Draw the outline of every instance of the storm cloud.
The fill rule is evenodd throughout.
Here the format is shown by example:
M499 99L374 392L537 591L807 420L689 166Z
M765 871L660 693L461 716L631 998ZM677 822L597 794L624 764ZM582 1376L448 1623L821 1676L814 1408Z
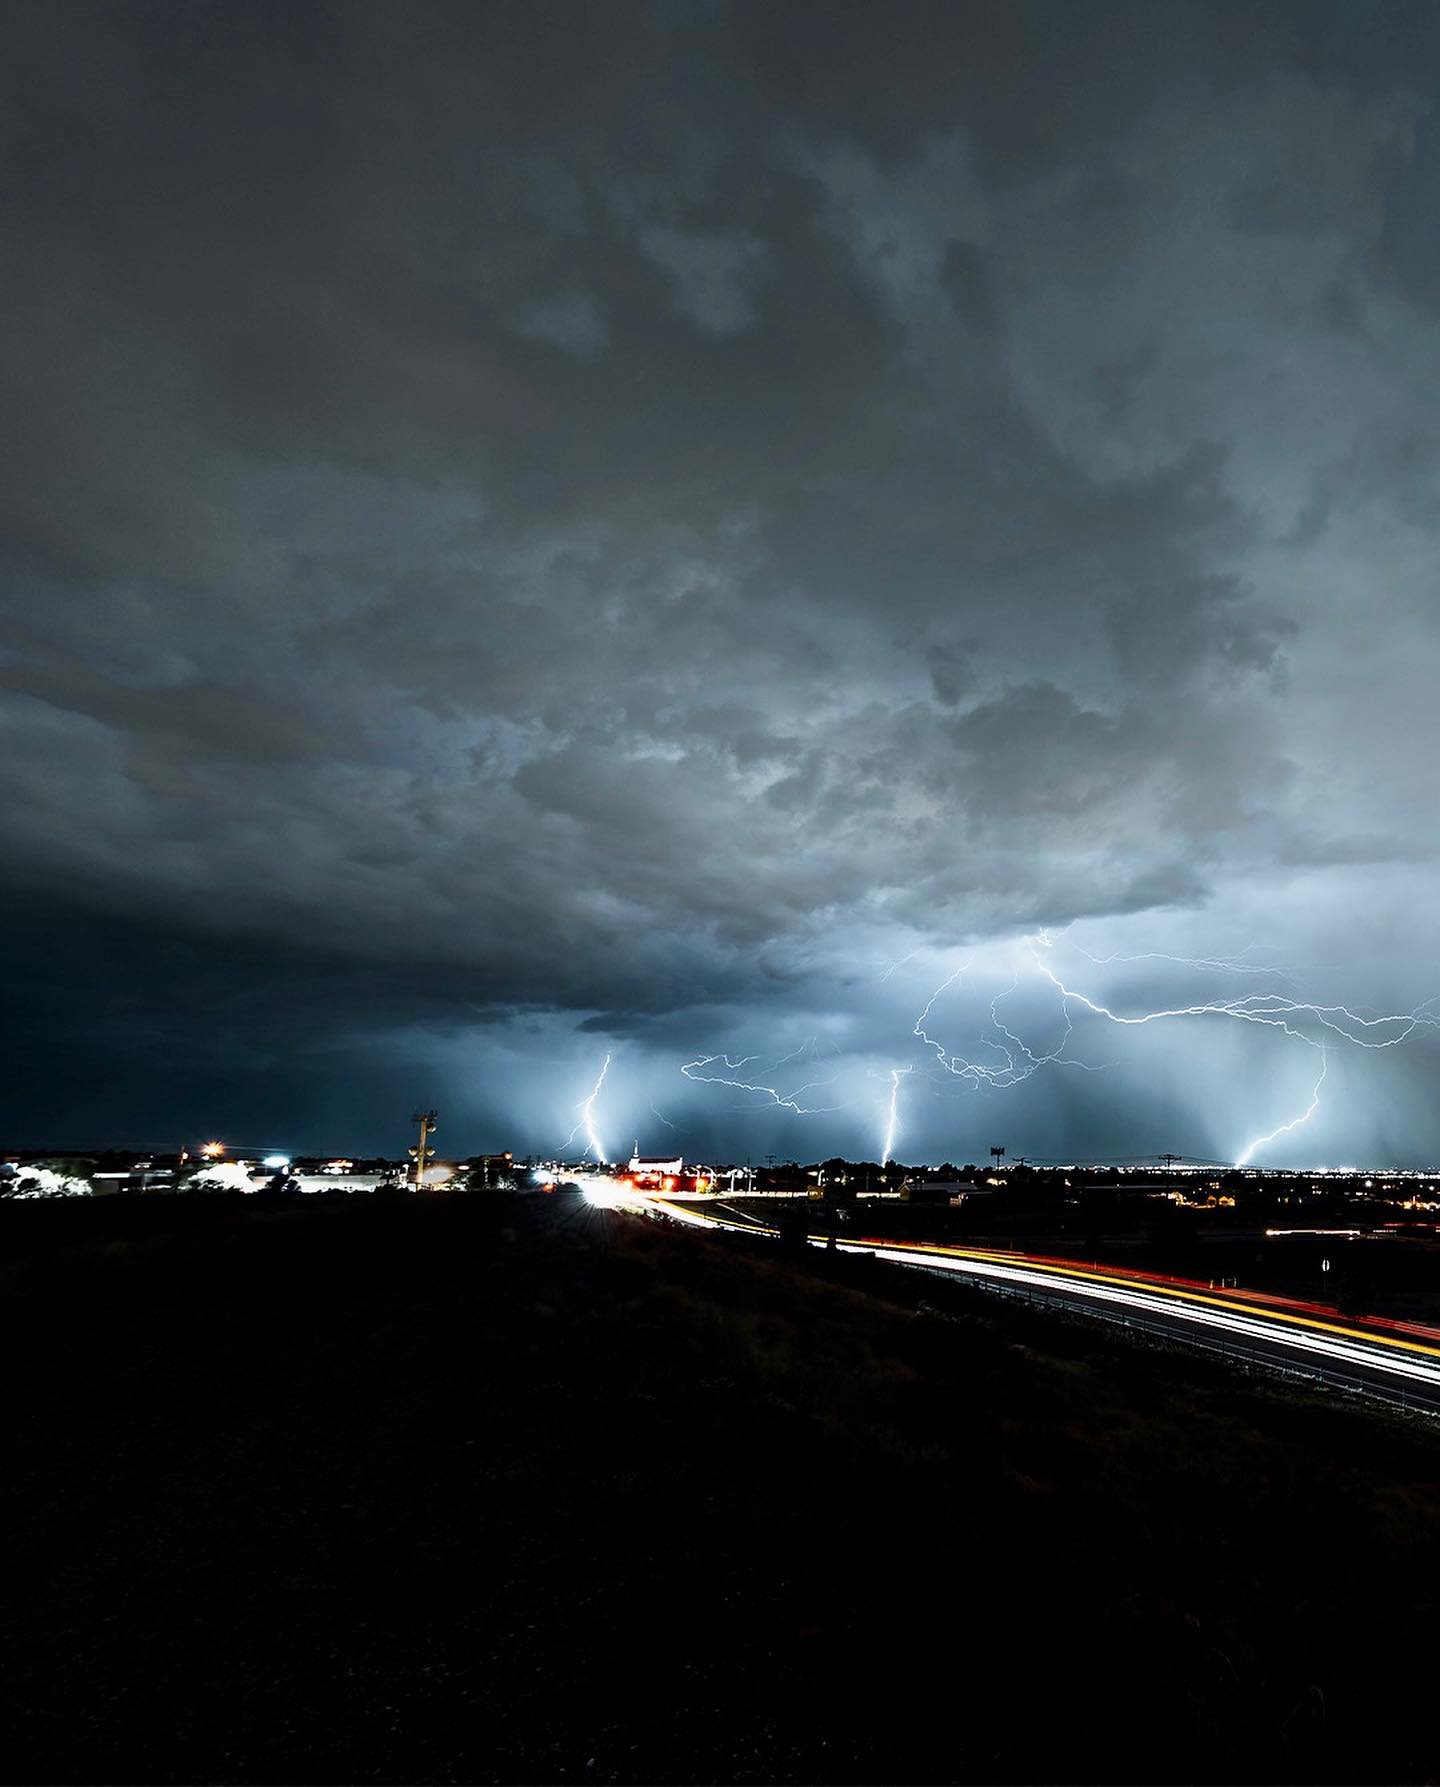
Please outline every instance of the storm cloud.
M7 276L0 290L0 828L10 1049L2 1141L165 1140L212 1130L282 1146L395 1147L412 1101L441 1102L450 1146L556 1147L607 1052L611 1144L678 1133L698 1152L874 1152L891 1068L909 1066L901 1154L973 1159L997 1126L1034 1156L1173 1148L1223 1157L1305 1104L1312 1052L1208 1018L1122 1038L1075 1015L1074 1054L1101 1073L1050 1067L1005 1090L960 1081L913 1032L924 1002L963 960L972 967L936 1012L951 1049L993 1048L992 997L1039 1054L1065 1017L1017 941L1037 931L1133 965L1082 963L1088 990L1138 1011L1173 992L1173 956L1276 965L1288 990L1374 1015L1440 993L1434 866L1440 429L1440 16L1428 4L526 4L12 8L1 66ZM1423 1033L1384 1055L1340 1059L1300 1158L1430 1160L1440 1151L1433 1052ZM686 1078L681 1065L718 1052L768 1063L792 1053L832 1108L812 1117ZM1191 969L1186 1000L1247 991L1243 976Z

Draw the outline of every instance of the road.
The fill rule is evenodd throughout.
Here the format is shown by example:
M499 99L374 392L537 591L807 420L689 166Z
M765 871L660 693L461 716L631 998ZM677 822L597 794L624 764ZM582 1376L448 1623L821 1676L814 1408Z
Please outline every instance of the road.
M970 1247L896 1242L876 1235L834 1240L838 1251L863 1254L932 1273L957 1275L999 1293L1118 1322L1165 1339L1205 1348L1257 1368L1294 1373L1440 1415L1440 1329L1370 1317L1342 1317L1327 1306L1122 1268ZM692 1226L774 1234L778 1231L716 1203L684 1202L615 1187L615 1181L598 1181L586 1189L595 1201L657 1213ZM812 1245L829 1246L829 1236L810 1235Z

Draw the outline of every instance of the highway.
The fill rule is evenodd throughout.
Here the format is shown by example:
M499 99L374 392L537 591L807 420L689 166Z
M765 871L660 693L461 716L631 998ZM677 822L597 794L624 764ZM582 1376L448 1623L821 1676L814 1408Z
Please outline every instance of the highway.
M978 1248L892 1241L881 1236L834 1239L837 1251L862 1254L931 1273L956 1275L992 1291L1127 1325L1162 1339L1211 1350L1241 1364L1318 1379L1334 1386L1440 1415L1440 1329L1376 1318L1342 1317L1326 1306L1115 1267ZM774 1235L778 1230L714 1201L679 1201L617 1185L614 1180L594 1180L585 1188L592 1201L654 1214L697 1227ZM829 1235L809 1235L812 1245L830 1246Z

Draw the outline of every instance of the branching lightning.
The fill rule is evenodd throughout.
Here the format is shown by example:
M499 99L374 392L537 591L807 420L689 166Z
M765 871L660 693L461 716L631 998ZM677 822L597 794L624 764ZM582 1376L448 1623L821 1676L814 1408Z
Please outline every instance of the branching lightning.
M680 1128L658 1110L653 1098L649 1100L651 1113L667 1128L678 1134L683 1133Z
M807 1082L787 1094L772 1086L699 1071L720 1062L730 1075L738 1073L751 1062L762 1058L756 1055L733 1058L723 1054L711 1054L682 1065L679 1072L693 1081L722 1085L745 1091L763 1094L779 1107L789 1109L800 1115L810 1115L834 1112L844 1109L844 1105L812 1107L799 1103L802 1094L833 1083L833 1079ZM771 1064L776 1067L793 1054Z
M936 1007L975 964L970 953L930 993L913 1024L912 1037L935 1058L930 1067L975 1089L1013 1089L1049 1066L1098 1073L1117 1064L1081 1060L1069 1053L1079 1018L1096 1018L1118 1028L1134 1029L1163 1021L1215 1019L1261 1026L1319 1054L1319 1070L1304 1109L1244 1144L1235 1163L1244 1167L1274 1142L1306 1126L1320 1109L1332 1052L1342 1045L1373 1051L1392 1049L1419 1032L1440 1030L1434 998L1406 1012L1367 1016L1339 1004L1324 1004L1301 997L1294 969L1280 963L1265 964L1253 946L1235 955L1186 957L1156 951L1098 956L1067 940L1066 949L1098 968L1134 963L1166 963L1189 974L1244 976L1255 990L1139 1011L1118 1010L1065 978L1056 966L1058 938L1043 929L1017 939L1011 979L989 1001L989 1029L979 1038L980 1058L954 1052L934 1034ZM814 1038L760 1070L742 1078L759 1055L704 1054L682 1065L679 1072L692 1081L731 1087L803 1116L846 1110L849 1104L813 1105L805 1097L836 1079L814 1080L787 1090L774 1070L806 1053ZM1060 1032L1046 1045L1026 1041L1002 1010L1032 975L1058 995ZM876 1075L890 1080L884 1111L882 1160L892 1159L898 1133L901 1080L917 1070L914 1062ZM917 950L893 962L880 978L887 981ZM1271 985L1254 987L1260 977Z
M1329 1065L1328 1051L1337 1044L1313 1033L1318 1029L1352 1046L1372 1050L1394 1048L1419 1030L1440 1028L1430 1010L1432 999L1408 1012L1366 1018L1342 1005L1324 1005L1269 990L1134 1013L1121 1013L1066 982L1046 958L1056 947L1050 934L1042 930L1020 941L1037 973L1059 993L1065 1028L1059 1043L1046 1054L1036 1054L1000 1019L998 1005L1016 991L1018 976L990 1002L992 1025L1003 1041L984 1039L984 1046L1000 1054L1001 1064L978 1062L951 1053L924 1029L937 1000L960 977L969 961L956 968L930 997L915 1024L913 1033L933 1050L944 1070L976 1086L1007 1087L1017 1085L1048 1064L1098 1069L1063 1054L1073 1030L1072 1006L1121 1027L1137 1027L1160 1021L1212 1016L1271 1027L1321 1054L1320 1071L1305 1110L1247 1144L1235 1164L1246 1165L1261 1148L1308 1123L1318 1109ZM1241 957L1191 958L1149 952L1139 956L1096 957L1077 947L1077 952L1096 965L1137 961L1164 961L1186 970L1269 976L1290 981L1290 971L1278 966L1264 967Z
M579 1116L566 1139L567 1148L583 1129L586 1139L586 1152L591 1155L598 1164L608 1164L605 1152L594 1123L594 1107L605 1081L612 1058L611 1054L607 1053L594 1086L590 1092L578 1105Z
M1276 994L1253 993L1233 1000L1207 1001L1130 1015L1121 1015L1066 984L1040 956L1040 948L1053 949L1053 941L1044 931L1024 940L1037 970L1057 988L1067 1005L1073 1001L1094 1014L1120 1025L1137 1026L1161 1019L1217 1015L1273 1026L1316 1047L1321 1046L1288 1020L1308 1016L1355 1046L1377 1049L1397 1046L1420 1028L1436 1028L1436 1021L1425 1011L1432 998L1410 1012L1367 1019L1340 1005L1325 1006ZM1354 1033L1358 1030L1374 1032L1399 1026L1391 1036L1369 1038ZM1167 958L1183 966L1194 965L1184 958Z
M913 1034L935 1052L938 1061L945 1071L978 1087L982 1085L998 1088L1010 1088L1030 1078L1041 1067L1053 1064L1089 1071L1100 1071L1095 1065L1063 1055L1073 1029L1067 1005L1062 1001L1064 1028L1059 1042L1047 1053L1038 1056L1000 1019L998 1005L1016 991L1019 983L1018 967L1010 985L992 998L990 1005L992 1025L1006 1041L982 1040L983 1045L995 1051L1003 1059L1003 1065L975 1061L947 1052L943 1044L927 1033L924 1027L936 1003L970 965L968 958L945 979L930 997L916 1021Z

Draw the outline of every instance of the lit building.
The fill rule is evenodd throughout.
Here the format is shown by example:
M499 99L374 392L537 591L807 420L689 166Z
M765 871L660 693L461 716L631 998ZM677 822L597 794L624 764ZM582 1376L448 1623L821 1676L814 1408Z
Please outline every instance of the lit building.
M684 1172L683 1156L670 1159L647 1159L639 1156L637 1140L626 1171L637 1187L644 1189L671 1189L681 1178Z

